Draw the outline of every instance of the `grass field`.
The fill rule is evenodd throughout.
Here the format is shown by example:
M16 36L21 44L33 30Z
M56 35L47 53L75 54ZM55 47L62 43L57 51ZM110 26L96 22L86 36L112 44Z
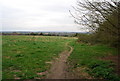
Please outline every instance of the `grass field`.
M3 63L2 61L3 67L3 79L13 79L17 78L24 79L29 79L38 77L42 77L44 75L37 75L37 73L44 72L50 68L50 66L49 62L54 59L53 58L58 56L59 53L67 49L65 45L66 43L76 39L71 38L59 37L37 36L3 36L2 39L2 47Z
M42 36L14 36L10 35L12 36L3 36L2 39L2 61L3 75L3 79L32 79L46 76L37 74L49 70L51 64L49 63L63 51L65 50L69 50L67 46L66 47L66 43L69 43L70 46L72 46L74 50L72 52L68 59L68 61L71 66L70 68L76 70L74 69L78 68L83 70L80 72L79 72L75 74L80 74L81 77L87 77L87 75L82 74L82 71L85 72L92 76L94 78L102 78L111 80L118 80L118 78L115 73L113 66L115 66L115 64L111 61L104 60L101 58L104 58L108 56L116 56L117 52L118 51L114 48L108 47L104 45L89 45L81 43L76 42L76 39L74 38L68 37Z

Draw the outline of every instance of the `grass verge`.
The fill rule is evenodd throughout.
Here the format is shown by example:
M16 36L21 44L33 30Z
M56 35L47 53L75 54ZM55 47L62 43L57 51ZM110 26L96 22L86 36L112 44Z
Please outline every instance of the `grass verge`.
M93 45L95 46L85 44L83 43L78 43L75 41L70 44L74 49L68 60L69 60L69 64L71 64L73 70L74 69L80 67L85 67L84 71L88 73L88 74L92 76L92 78L105 79L109 80L118 81L120 80L118 76L117 75L116 73L115 75L115 69L112 67L116 65L111 61L109 61L105 60L107 61L100 59L111 55L114 56L118 55L117 54L117 50L114 48L108 47L104 45ZM86 78L87 80L87 77Z

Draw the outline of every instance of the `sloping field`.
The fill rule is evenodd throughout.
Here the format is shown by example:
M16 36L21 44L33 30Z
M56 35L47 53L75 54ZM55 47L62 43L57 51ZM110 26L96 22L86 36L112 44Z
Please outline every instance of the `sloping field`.
M3 36L2 39L2 69L3 73L2 75L3 79L105 79L113 81L119 81L120 79L118 75L115 73L117 73L119 68L118 65L118 56L117 58L118 50L114 48L99 44L97 45L91 45L82 43L78 43L76 38L72 37L68 37L48 36L14 36L10 35L8 36Z
M44 36L3 36L2 39L2 52L3 58L2 62L3 66L3 79L30 79L44 77L45 72L49 69L51 64L51 60L54 60L58 55L60 53L65 50L69 50L68 49L65 44L68 42L76 40L75 38L63 37L56 37L50 36L52 37Z

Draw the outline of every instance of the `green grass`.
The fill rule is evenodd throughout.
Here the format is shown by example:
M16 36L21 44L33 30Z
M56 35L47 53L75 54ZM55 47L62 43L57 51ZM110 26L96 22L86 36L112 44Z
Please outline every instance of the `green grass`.
M74 69L78 67L87 67L85 71L86 73L87 71L90 75L95 77L96 78L102 78L110 80L118 80L118 78L114 72L114 68L111 66L114 66L114 63L110 61L107 61L100 59L110 55L115 55L117 54L117 50L114 48L108 47L104 45L89 45L82 43L80 43L76 42L76 39L68 37L64 37L48 36L3 36L2 39L2 69L3 73L2 78L5 79L13 79L18 77L22 79L33 79L37 77L42 77L45 75L37 75L37 73L44 72L50 69L50 64L46 63L54 60L54 58L58 56L59 53L65 50L70 50L67 46L66 48L66 43L69 43L74 49L70 56L69 55L69 59L68 59L70 63L73 67L72 68Z
M0 80L2 80L2 36L0 34Z
M13 79L17 77L21 78L22 79L31 79L37 77L42 77L41 75L37 75L37 73L43 72L49 69L51 64L45 63L53 60L53 58L57 57L59 53L67 49L65 45L68 42L75 40L76 39L61 37L56 37L50 36L52 37L44 36L11 36L3 36L2 39L2 64L3 76L2 74L3 79Z
M100 78L112 80L118 80L118 78L115 74L114 72L114 68L111 66L114 66L114 63L111 61L107 61L100 59L105 57L111 55L113 55L113 56L117 54L117 49L105 46L106 45L89 45L82 43L77 43L75 40L73 43L72 41L70 45L74 48L74 49L72 53L69 58L69 62L72 66L73 70L74 69L78 67L87 67L86 72L87 72L92 76L96 78Z

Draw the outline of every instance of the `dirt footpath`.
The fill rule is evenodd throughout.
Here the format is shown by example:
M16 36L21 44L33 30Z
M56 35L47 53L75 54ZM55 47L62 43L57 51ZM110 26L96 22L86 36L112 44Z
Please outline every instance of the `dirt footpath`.
M70 45L69 47L67 42L66 44L70 49L70 51L64 51L58 56L60 57L56 59L52 64L52 66L48 74L47 75L46 79L66 79L71 77L67 75L69 74L69 72L68 74L67 69L68 68L66 63L67 61L68 56L69 57L73 50L73 49Z

